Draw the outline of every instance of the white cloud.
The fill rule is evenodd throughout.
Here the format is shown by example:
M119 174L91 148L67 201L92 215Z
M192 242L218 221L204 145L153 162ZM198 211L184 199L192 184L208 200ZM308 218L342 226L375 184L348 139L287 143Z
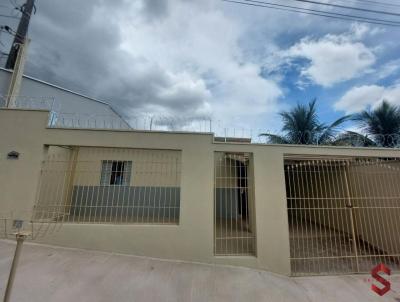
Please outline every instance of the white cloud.
M136 24L138 20L130 22L121 30L124 42L120 47L134 57L140 57L148 61L155 61L161 70L166 70L176 81L182 81L182 70L186 83L193 83L186 86L183 91L177 93L176 89L182 89L182 85L177 83L166 89L176 91L168 97L169 101L179 96L187 99L187 104L181 103L175 109L186 115L208 114L215 119L222 120L229 122L238 117L243 117L242 121L250 125L261 115L275 113L278 107L277 102L282 93L278 85L274 81L263 78L260 74L260 66L244 58L243 50L239 45L239 41L245 30L237 21L227 16L213 5L209 6L197 5L190 2L178 1L174 3L174 9L169 11L169 15L158 22ZM155 109L151 104L146 104L140 109L144 112ZM193 102L191 89L196 89L196 95L203 98L193 98L198 102ZM161 99L159 103L163 103L166 99Z
M348 91L334 106L336 110L344 111L348 114L358 112L371 107L373 108L380 104L384 99L391 103L398 105L400 105L400 84L397 85L386 87L374 85L366 85L358 87L355 87Z
M392 60L385 63L378 68L374 73L377 79L384 79L396 73L400 70L400 59L395 59L397 60Z
M122 111L128 119L141 115L157 115L182 118L186 120L197 119L207 116L221 121L229 127L236 126L256 127L266 124L273 125L272 118L278 118L275 114L280 108L278 101L283 94L279 85L274 79L266 79L261 76L261 57L258 61L247 56L241 40L247 33L250 25L221 9L221 3L210 0L195 1L175 0L134 1L120 0L114 5L97 0L80 4L78 0L66 4L62 1L42 0L32 26L32 41L27 69L30 74L51 82L107 100Z
M284 57L293 59L298 58L303 58L308 60L310 63L301 69L302 76L321 86L330 87L338 83L358 77L368 72L376 60L374 53L366 46L358 40L367 34L367 27L354 25L350 31L346 33L338 35L329 34L319 39L315 39L308 37L303 39L284 53Z
M199 118L209 115L215 120L221 120L227 127L266 128L279 128L279 116L275 113L287 105L280 102L284 95L283 87L284 74L278 72L265 79L268 67L278 70L283 65L290 67L284 60L307 59L311 63L302 69L302 81L310 80L327 87L368 72L375 59L376 51L370 49L361 41L379 32L375 28L309 16L243 6L212 0L101 0L83 1L41 0L31 24L30 35L32 39L26 69L27 73L44 80L106 100L128 117L142 115L156 115ZM311 33L322 38L308 38L292 41ZM294 46L284 50L279 49L281 44ZM387 68L386 73L395 72L393 66ZM326 35L327 32L342 33Z

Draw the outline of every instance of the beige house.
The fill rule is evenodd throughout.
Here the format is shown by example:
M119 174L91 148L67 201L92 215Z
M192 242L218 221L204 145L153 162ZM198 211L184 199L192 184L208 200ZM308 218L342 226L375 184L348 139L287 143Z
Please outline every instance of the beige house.
M365 273L378 263L385 263L396 271L400 270L400 150L386 149L252 144L245 140L222 142L210 133L158 132L143 131L48 128L48 111L8 109L0 109L0 212L23 216L32 223L42 223L58 225L56 230L40 237L41 241L52 244L187 261L245 266L292 276L322 274ZM5 221L4 236L9 235Z

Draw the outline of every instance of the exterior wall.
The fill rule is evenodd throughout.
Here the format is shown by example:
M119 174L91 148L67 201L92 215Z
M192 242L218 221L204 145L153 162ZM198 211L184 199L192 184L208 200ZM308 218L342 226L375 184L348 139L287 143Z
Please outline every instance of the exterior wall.
M286 275L290 275L289 246L289 236L286 203L286 196L283 165L285 154L360 156L400 156L400 152L396 150L342 148L332 148L224 143L214 143L211 134L172 133L152 132L63 129L46 128L49 112L5 109L0 111L0 190L0 212L15 211L30 211L35 203L41 166L49 145L78 146L84 151L84 147L179 150L181 155L181 204L179 225L129 225L83 224L66 223L56 232L41 238L43 242L65 246L102 250L170 259L245 266L267 270ZM257 242L257 256L215 257L213 252L214 224L214 155L216 151L223 152L247 152L253 155L254 190ZM18 160L6 160L6 154L13 150L20 152L22 157ZM100 152L99 158L105 156Z
M179 186L180 182L181 152L174 150L157 150L135 149L89 148L81 147L78 154L76 172L79 176L74 179L74 185L87 186L96 186L100 185L100 179L103 160L114 161L132 161L132 172L130 182L130 186L140 186L175 187Z
M30 218L32 209L36 199L36 194L39 183L39 179L42 162L45 157L47 149L43 144L44 136L44 130L47 125L48 112L38 111L26 111L0 110L0 193L0 211L6 215L18 215L24 218ZM19 160L7 160L7 154L11 151L16 151L20 153ZM29 135L27 130L29 128Z

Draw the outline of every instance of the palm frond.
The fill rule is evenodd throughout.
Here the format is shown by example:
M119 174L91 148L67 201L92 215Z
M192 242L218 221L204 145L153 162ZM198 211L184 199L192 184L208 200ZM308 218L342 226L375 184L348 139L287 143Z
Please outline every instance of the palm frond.
M373 110L366 110L354 116L353 120L358 123L365 133L368 133L374 140L377 145L384 147L392 147L397 146L400 142L400 107L393 105L386 101L383 101L380 105Z
M352 119L352 115L347 115L338 119L332 123L328 126L327 126L321 131L322 133L319 138L318 141L319 144L325 144L329 143L329 144L333 142L337 134L337 128L344 123Z
M259 136L264 136L268 138L269 142L269 143L274 144L290 144L290 142L283 136L267 133L261 133L263 134L259 134Z
M346 132L340 135L333 141L333 145L342 146L365 147L369 147L376 146L376 143L366 135L351 131L346 131Z

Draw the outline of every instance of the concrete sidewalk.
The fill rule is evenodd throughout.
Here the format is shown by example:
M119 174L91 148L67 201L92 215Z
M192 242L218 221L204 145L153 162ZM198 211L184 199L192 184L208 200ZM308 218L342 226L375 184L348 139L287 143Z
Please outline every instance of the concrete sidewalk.
M18 269L11 300L20 302L73 301L79 302L124 301L157 302L197 301L201 302L222 301L294 301L298 302L307 301L325 302L336 301L345 302L400 301L400 295L392 291L382 298L370 291L370 285L365 280L368 276L317 277L297 278L290 278L279 276L266 272L241 268L173 262L91 251L53 247L28 243L24 245L20 265ZM0 240L0 299L3 295L15 246L13 241ZM393 289L400 293L400 277L392 277Z

